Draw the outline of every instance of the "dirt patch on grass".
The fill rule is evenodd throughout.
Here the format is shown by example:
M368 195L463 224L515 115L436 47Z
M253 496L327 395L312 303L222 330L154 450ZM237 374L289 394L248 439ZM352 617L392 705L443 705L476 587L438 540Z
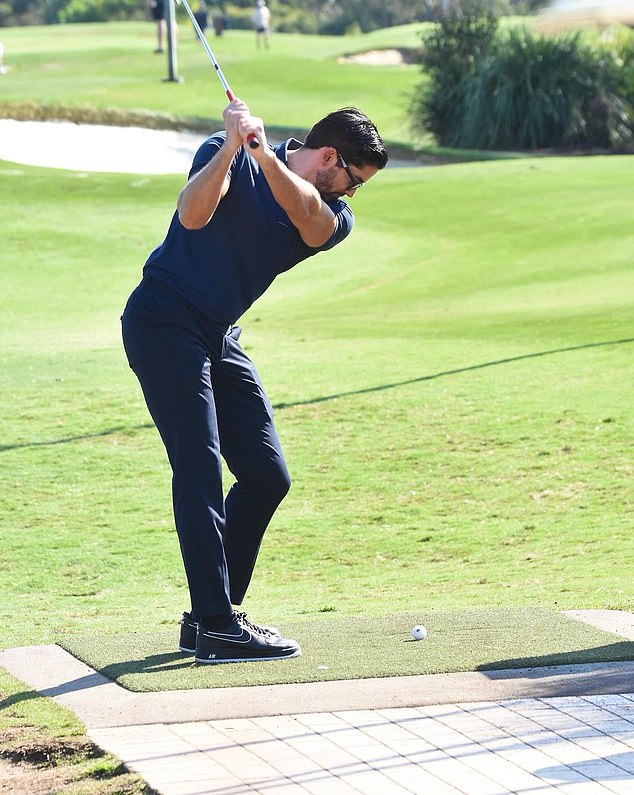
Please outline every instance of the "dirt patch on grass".
M12 763L27 763L33 765L55 765L65 760L76 759L94 759L104 755L103 751L93 744L88 738L82 737L61 739L37 734L33 728L27 726L5 729L2 733L2 751L0 751L0 759L6 760Z
M158 795L136 776L127 772L111 778L104 778L92 776L86 776L80 766L70 764L50 767L42 767L27 763L16 763L0 757L0 795L18 795L24 793L30 795Z
M33 795L105 795L153 795L154 791L139 777L128 772L125 766L106 754L86 737L68 738L61 739L34 734L34 727L23 726L3 730L0 757L0 795L22 793Z
M29 793L33 795L48 795L62 791L67 785L77 781L78 771L67 766L48 768L39 768L27 763L16 763L0 757L0 793Z

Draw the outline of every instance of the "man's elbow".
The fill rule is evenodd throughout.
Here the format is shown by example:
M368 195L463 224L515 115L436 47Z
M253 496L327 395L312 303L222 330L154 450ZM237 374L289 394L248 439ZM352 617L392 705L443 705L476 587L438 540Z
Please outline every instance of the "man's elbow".
M200 214L194 212L179 198L177 205L177 213L180 224L187 230L195 230L200 229L205 226L209 219L201 218Z
M312 206L307 206L307 212L298 225L302 239L308 245L314 248L319 248L323 245L330 239L336 228L336 223L335 218L331 211L327 209L320 199Z
M330 219L324 220L323 218L319 219L312 218L299 228L300 235L305 243L312 248L321 248L332 236L336 228L334 221L330 224Z
M180 224L187 230L191 231L200 229L205 226L205 222L201 222L197 219L189 218L187 214L183 214L179 212L178 216Z

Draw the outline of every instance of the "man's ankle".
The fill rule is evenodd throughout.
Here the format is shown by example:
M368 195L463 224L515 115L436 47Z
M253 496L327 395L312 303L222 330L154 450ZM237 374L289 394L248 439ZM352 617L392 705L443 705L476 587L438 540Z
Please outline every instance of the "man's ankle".
M200 622L201 626L205 629L216 631L226 628L232 623L233 617L233 613L228 613L204 616Z

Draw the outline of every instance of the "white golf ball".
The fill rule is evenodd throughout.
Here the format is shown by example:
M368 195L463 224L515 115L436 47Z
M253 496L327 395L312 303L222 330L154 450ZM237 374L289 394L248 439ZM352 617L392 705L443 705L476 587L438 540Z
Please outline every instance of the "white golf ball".
M413 639L418 641L425 639L427 635L427 631L425 627L421 625L417 625L412 628L411 633Z

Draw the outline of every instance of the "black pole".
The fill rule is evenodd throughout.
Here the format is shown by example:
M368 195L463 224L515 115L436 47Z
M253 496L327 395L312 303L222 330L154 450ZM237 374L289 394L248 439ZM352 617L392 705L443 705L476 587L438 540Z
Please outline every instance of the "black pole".
M176 35L176 21L174 0L167 0L166 5L166 22L168 69L168 74L164 81L171 82L182 82L182 78L178 76L177 56Z

